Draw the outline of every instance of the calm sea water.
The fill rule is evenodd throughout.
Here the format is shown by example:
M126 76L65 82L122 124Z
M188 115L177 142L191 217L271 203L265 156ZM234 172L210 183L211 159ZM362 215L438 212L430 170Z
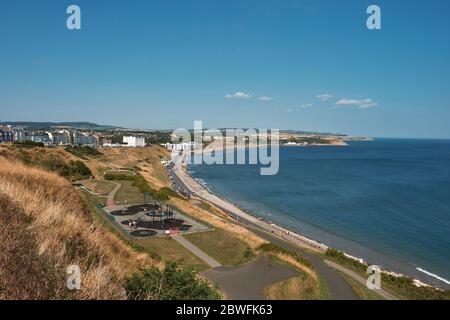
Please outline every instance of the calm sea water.
M444 282L416 269L420 268L446 279L450 279L450 141L440 140L412 140L378 139L374 141L353 142L347 147L281 147L280 152L280 170L276 176L259 176L259 167L248 165L196 165L190 167L192 175L214 192L230 199L241 207L267 219L285 226L331 246L341 249L392 270L448 287Z

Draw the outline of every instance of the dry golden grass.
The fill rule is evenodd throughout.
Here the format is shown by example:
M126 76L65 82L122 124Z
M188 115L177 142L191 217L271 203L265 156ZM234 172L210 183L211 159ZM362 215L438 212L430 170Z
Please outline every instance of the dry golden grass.
M316 281L318 281L318 279L317 275L315 271L301 263L291 256L289 255L278 252L276 253L270 253L271 256L273 256L282 261L288 263L298 269L306 273L310 276Z
M80 267L82 274L82 282L81 289L74 294L73 290L68 297L63 294L65 283L57 282L55 294L48 297L38 292L17 292L10 296L3 294L0 298L65 298L70 297L84 299L120 299L125 297L122 285L124 278L140 267L153 263L146 254L138 254L111 233L103 230L94 222L90 213L83 201L70 184L63 178L43 170L8 161L0 157L0 193L4 208L16 208L3 210L2 214L6 216L23 213L24 217L18 223L17 229L31 233L33 244L29 245L35 251L36 255L21 259L25 261L39 257L47 257L45 261L50 262L50 270L60 270L53 273L64 272L69 265L75 264ZM8 226L3 218L0 227L0 234L4 235L7 239L2 238L2 246L6 247L12 245L3 241L19 241L7 235ZM30 263L10 267L30 272L34 271ZM8 283L7 274L0 273L0 284ZM47 277L62 280L56 276L44 273L41 280L45 282ZM27 287L26 283L23 288Z
M0 145L0 156L13 161L19 160L28 163L37 163L48 160L60 160L66 162L80 160L70 153L66 152L63 148L30 148L16 147L12 145Z
M94 173L97 178L102 178L101 170L104 168L118 169L123 168L127 168L137 170L148 182L152 188L158 189L164 187L168 187L170 183L167 173L165 169L160 162L160 157L170 158L170 153L165 149L154 144L153 146L144 148L109 148L103 147L98 149L104 156L90 157L82 160Z
M92 192L104 195L108 195L116 186L115 184L109 181L103 180L92 180L86 179L80 181L83 185L92 191Z
M183 199L171 198L171 203L177 207L184 211L190 215L206 222L213 226L229 232L234 236L239 239L246 243L250 248L254 249L266 242L266 241L259 237L249 230L239 225L224 217L224 218L217 215L212 214L205 210L200 208L189 201Z
M316 281L310 277L306 275L302 275L302 276L291 278L275 284L269 286L265 288L264 292L266 296L269 300L316 300L321 299L320 293L320 289L318 286Z

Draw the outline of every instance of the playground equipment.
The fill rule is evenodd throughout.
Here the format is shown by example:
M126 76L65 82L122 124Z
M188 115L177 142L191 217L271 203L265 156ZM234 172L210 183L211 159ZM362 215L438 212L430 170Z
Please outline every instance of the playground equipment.
M166 204L158 205L155 203L152 209L147 212L143 213L146 215L152 217L152 221L153 223L158 221L161 222L161 223L163 227L166 221L166 220L175 218L174 217L174 213L173 206Z

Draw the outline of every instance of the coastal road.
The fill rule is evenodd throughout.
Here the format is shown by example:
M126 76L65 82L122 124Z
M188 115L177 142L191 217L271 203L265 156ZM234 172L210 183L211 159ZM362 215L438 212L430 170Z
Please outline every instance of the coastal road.
M197 196L213 204L227 213L239 222L243 220L262 229L276 234L285 239L302 247L305 247L315 251L324 252L327 250L327 246L297 234L291 231L269 222L258 218L242 210L235 205L227 200L217 196L202 186L190 176L182 166L184 156L177 156L173 161L173 165L171 165L170 170L178 179L178 183L183 184L185 188L193 195Z
M181 180L178 176L178 175L174 173L174 164L172 163L167 167L167 171L169 176L172 183L172 188L176 191L186 196L190 197L195 194L189 189L186 186Z
M253 216L246 213L227 201L216 196L209 192L188 175L182 167L182 156L175 159L172 171L179 179L180 183L184 184L186 189L199 197L204 199L212 203L221 209L234 215L238 222L248 227L259 236L264 239L290 251L296 252L308 258L311 262L318 273L326 283L330 292L331 298L335 300L357 300L358 298L354 291L345 279L331 267L325 263L322 257L318 254L310 253L306 250L299 248L302 247L324 253L326 247L320 244L300 236L296 236L288 231L277 226L272 225Z

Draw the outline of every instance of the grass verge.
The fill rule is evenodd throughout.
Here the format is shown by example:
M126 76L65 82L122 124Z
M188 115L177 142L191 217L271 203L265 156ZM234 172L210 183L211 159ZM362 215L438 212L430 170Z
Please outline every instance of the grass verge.
M184 235L185 238L223 265L229 265L229 266L242 264L252 260L256 257L255 252L244 242L235 237L227 231L217 229L215 230L189 234Z

